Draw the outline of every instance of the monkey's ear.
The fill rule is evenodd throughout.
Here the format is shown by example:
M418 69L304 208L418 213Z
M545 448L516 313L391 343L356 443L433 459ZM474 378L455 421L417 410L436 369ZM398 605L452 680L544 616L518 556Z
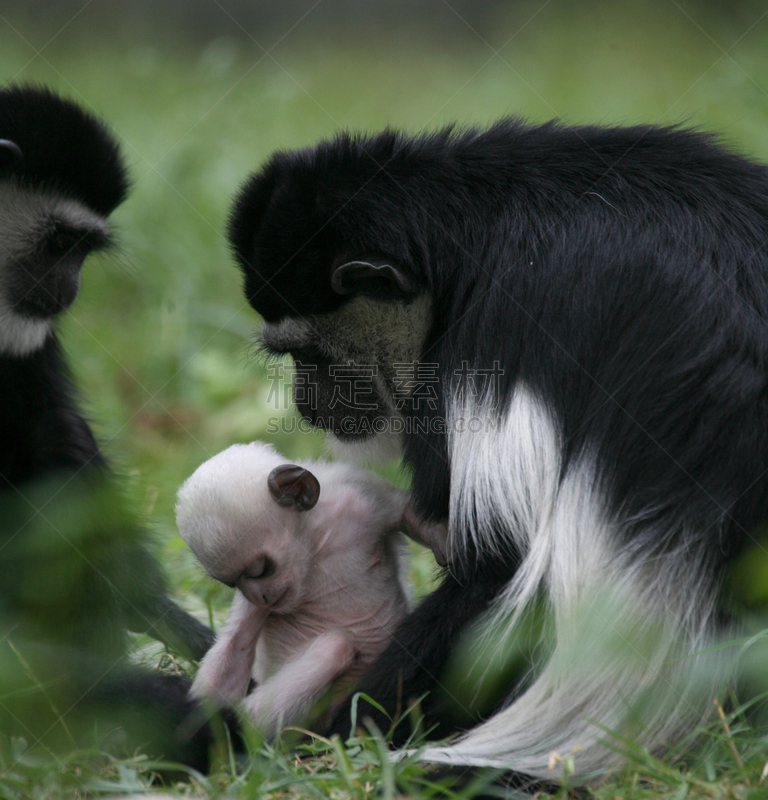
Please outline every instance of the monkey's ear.
M378 279L394 284L405 294L414 294L418 292L418 288L412 279L399 268L382 259L367 258L359 260L349 261L334 267L331 276L331 285L334 292L340 295L350 294L366 282Z
M320 485L318 479L309 471L296 465L284 464L273 469L268 478L268 484L271 495L279 505L295 507L298 511L305 511L314 507L318 501L320 492Z
M23 157L22 151L16 143L10 140L4 139L0 139L0 166L22 161Z

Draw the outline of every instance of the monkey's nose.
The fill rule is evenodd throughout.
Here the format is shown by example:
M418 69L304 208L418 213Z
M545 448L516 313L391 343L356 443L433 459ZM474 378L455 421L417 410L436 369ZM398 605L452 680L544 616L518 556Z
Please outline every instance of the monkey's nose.
M256 579L245 576L241 576L237 581L237 587L249 602L259 607L269 607L269 597L260 585L260 581Z

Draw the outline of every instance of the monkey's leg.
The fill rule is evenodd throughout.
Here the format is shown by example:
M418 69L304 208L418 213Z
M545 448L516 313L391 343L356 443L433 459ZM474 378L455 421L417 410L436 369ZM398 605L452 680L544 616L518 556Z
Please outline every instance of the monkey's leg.
M83 703L93 714L99 725L109 730L109 723L118 723L125 731L127 748L129 752L139 747L151 757L185 764L203 773L209 772L211 748L217 737L217 729L224 735L222 724L229 729L228 737L236 751L243 751L239 724L235 713L229 708L220 708L213 720L209 716L209 709L189 694L189 680L180 676L169 676L138 669L103 680L87 696Z
M448 573L440 586L400 623L389 646L377 659L356 688L378 702L387 711L388 717L360 698L358 709L358 721L368 715L383 732L387 732L398 713L404 713L412 703L425 696L420 705L427 727L434 728L430 738L441 738L455 732L472 721L458 723L450 703L461 702L461 698L448 698L448 691L440 682L443 670L462 631L485 611L512 574L514 568L512 564L498 570L477 570L470 581L462 583ZM345 740L351 733L351 695L340 705L327 729L318 731L327 735L338 734ZM400 724L394 729L393 742L396 746L404 744L411 732L408 724Z
M254 606L238 591L235 595L225 627L213 646L202 660L191 691L192 695L196 697L210 696L225 704L233 703L246 696L254 661L256 644L269 611Z
M351 666L356 649L343 631L333 631L316 637L298 657L285 664L280 670L258 686L243 702L243 707L255 726L270 737L276 735L279 725L291 724L306 711L315 699Z

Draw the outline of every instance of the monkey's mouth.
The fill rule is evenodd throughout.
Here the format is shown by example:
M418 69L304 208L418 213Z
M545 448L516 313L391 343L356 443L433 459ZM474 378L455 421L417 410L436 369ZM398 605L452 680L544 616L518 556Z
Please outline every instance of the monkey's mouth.
M348 362L334 363L313 350L292 349L291 353L295 366L293 389L294 402L301 417L315 427L332 434L338 439L349 441L369 438L386 426L386 417L382 412L383 404L372 378L372 367Z
M47 318L55 316L64 312L73 304L79 291L80 281L79 272L72 275L60 277L56 280L45 279L45 282L34 286L27 290L23 295L14 305L18 312L34 318Z
M10 283L8 294L15 310L20 314L34 318L49 318L65 312L74 302L79 292L81 271L84 255L78 251L59 258L51 257L46 264L26 268L22 264Z
M288 604L290 598L286 599L290 591L290 586L285 589L285 590L277 599L268 604L268 608L272 611L279 611Z
M315 427L333 435L338 439L348 441L354 440L359 441L373 436L381 425L377 425L378 415L353 410L343 415L329 411L325 415L321 410L300 402L296 401L296 405L301 417Z
M260 588L256 582L248 579L241 579L236 582L237 587L250 603L260 608L270 611L279 611L290 602L291 587L288 586L277 599L270 601L265 593Z
M72 305L79 293L81 270L84 260L90 253L107 248L110 244L109 232L102 220L91 220L91 227L74 226L65 221L53 216L44 227L34 255L14 260L13 269L8 271L6 295L15 310L22 315L38 319L46 319L62 313Z

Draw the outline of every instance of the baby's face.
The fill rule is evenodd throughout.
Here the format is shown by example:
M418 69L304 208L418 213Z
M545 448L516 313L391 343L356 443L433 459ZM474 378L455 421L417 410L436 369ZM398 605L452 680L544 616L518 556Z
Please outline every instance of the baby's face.
M236 587L254 605L277 612L286 612L296 608L305 596L311 558L311 543L304 527L307 500L317 502L319 487L316 478L301 467L281 464L279 456L268 446L252 443L248 445L234 445L203 463L179 490L177 505L177 523L182 536L211 576L229 586Z
M231 514L208 520L209 535L198 541L193 549L203 565L212 577L230 586L238 588L247 599L256 606L280 613L287 613L295 609L303 598L311 557L308 546L302 541L298 512L291 508L282 508L270 501L257 519L233 519Z

